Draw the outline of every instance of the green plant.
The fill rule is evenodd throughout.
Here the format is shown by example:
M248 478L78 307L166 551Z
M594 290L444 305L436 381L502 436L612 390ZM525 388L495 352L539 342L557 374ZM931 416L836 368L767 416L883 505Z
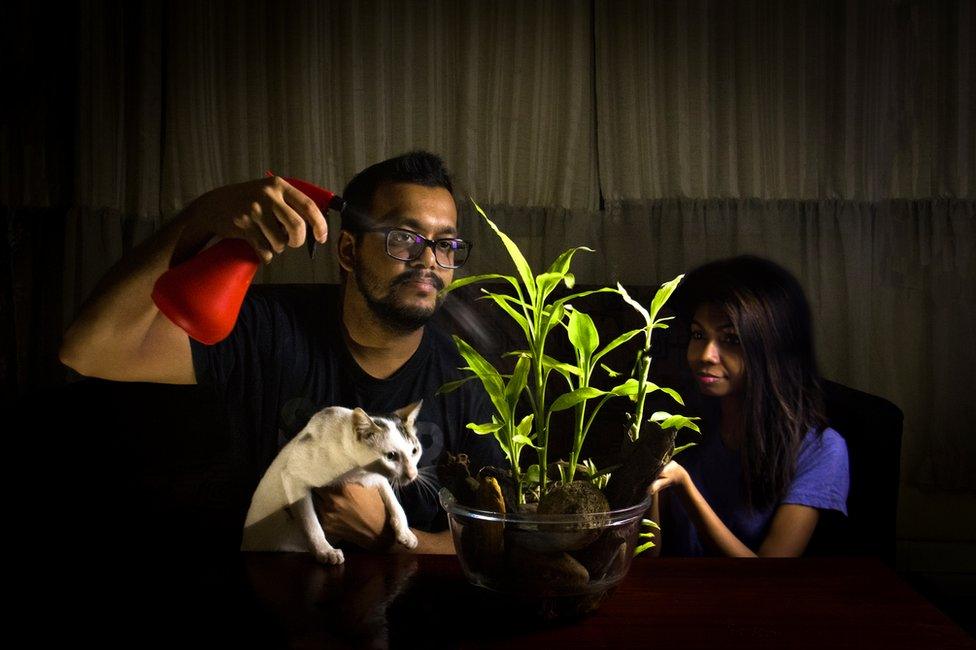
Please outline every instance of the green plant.
M685 406L681 396L673 389L659 386L648 380L652 358L651 354L653 330L669 328L667 323L672 317L657 318L661 309L677 288L684 276L680 275L659 287L647 310L632 298L621 284L617 283L617 291L627 303L643 316L645 323L643 327L628 333L633 335L644 333L644 345L638 350L631 375L636 384L633 396L635 408L628 431L629 438L636 442L640 437L643 421L643 414L646 398L649 393L660 390L670 396L679 404ZM674 429L678 431L687 428L700 434L700 429L695 422L700 418L674 415L660 410L651 415L647 422L657 424L660 430ZM674 449L664 462L668 462L669 458L696 443L689 443Z
M634 550L634 557L656 546L654 540L657 536L657 532L660 532L660 526L652 520L646 518L641 520L641 525L645 530L639 534L639 538L647 540L638 545Z
M594 252L585 246L573 247L561 253L545 272L535 275L516 244L492 222L476 203L476 209L504 245L515 266L516 275L485 274L459 278L443 290L444 294L464 286L487 281L500 281L512 287L511 295L482 289L482 299L490 300L517 323L524 337L525 347L508 353L517 358L512 374L502 374L467 342L455 335L454 340L472 375L442 387L440 392L448 392L474 378L480 380L496 411L490 422L467 424L476 433L494 435L510 463L519 501L525 503L526 486L537 485L540 495L545 494L551 468L558 467L560 483L572 482L579 470L598 487L606 485L607 473L598 471L591 461L579 462L583 444L600 411L610 398L625 396L635 401L635 411L629 433L634 441L639 435L644 403L649 393L660 389L682 404L677 392L648 382L649 356L652 329L667 326L655 316L680 281L680 276L658 290L649 313L633 300L620 285L573 293L553 300L553 292L561 285L573 290L575 278L570 269L574 255L579 251ZM601 291L617 293L647 317L647 326L621 334L601 347L600 335L592 319L570 302ZM600 363L607 354L643 333L644 344L630 377L607 390L591 385L596 368L602 365L613 378L621 376ZM574 408L571 452L568 462L551 462L549 451L551 418L554 413ZM547 355L546 344L555 330L564 330L576 353L572 364ZM665 428L669 426L698 428L687 417L656 414L651 419ZM554 397L549 390L553 372L566 382L567 391ZM522 470L522 454L526 447L534 448L539 463ZM519 408L523 396L528 400L529 412L523 416Z

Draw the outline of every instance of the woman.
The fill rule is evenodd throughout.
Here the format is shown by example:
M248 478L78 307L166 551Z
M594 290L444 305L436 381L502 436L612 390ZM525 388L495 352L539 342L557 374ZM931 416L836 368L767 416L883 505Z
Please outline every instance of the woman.
M676 555L799 556L804 552L823 509L845 513L849 481L847 448L841 435L825 426L822 395L813 352L810 311L799 283L788 272L768 260L745 256L706 264L688 274L675 297L680 312L691 324L687 358L692 374L710 415L706 414L701 441L668 464L651 488L663 516L663 553Z

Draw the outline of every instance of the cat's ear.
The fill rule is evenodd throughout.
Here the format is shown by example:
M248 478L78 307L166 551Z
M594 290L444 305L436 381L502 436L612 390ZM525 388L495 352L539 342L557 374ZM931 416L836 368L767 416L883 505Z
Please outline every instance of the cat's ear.
M424 400L419 400L419 401L404 407L396 411L395 412L398 417L405 422L408 427L413 427L417 417L421 409Z
M358 407L353 410L352 415L353 427L357 435L357 439L361 441L370 437L377 429L374 422L365 411Z

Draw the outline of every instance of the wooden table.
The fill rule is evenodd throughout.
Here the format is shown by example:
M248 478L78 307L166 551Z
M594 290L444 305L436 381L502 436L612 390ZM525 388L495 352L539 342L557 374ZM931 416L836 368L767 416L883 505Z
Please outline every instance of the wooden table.
M455 557L350 554L342 567L323 567L304 554L246 554L220 561L175 559L156 572L137 565L122 573L129 582L110 611L116 621L109 629L135 648L149 640L169 644L218 643L214 647L295 647L299 648L374 647L514 647L539 649L644 647L683 648L711 647L720 648L854 647L863 648L976 648L976 642L878 560L866 558L809 558L792 560L686 559L638 558L620 588L593 615L574 622L548 625L520 618L508 601L467 585Z

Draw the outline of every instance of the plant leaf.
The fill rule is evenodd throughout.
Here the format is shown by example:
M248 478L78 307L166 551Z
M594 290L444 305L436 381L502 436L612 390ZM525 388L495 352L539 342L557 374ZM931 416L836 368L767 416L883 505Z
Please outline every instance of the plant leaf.
M674 428L679 431L684 428L688 428L700 432L699 428L694 421L700 418L691 418L680 415L672 415L661 420L655 420L662 429Z
M656 319L658 313L661 308L670 297L683 279L684 275L680 275L661 285L651 303L650 310L650 320Z
M557 273L563 275L567 273L570 267L573 256L579 251L592 252L596 252L592 249L584 246L579 246L567 250L561 253L554 261L547 270L547 273Z
M505 421L511 419L511 413L505 398L505 391L501 375L495 368L467 343L455 334L453 338L460 354L468 363L472 371L478 376L496 409Z
M648 381L646 384L647 386L647 393L658 391L664 392L681 405L684 406L684 402L679 393L672 389L667 387L662 387Z
M439 387L435 394L436 395L448 394L456 390L466 383L474 379L479 378L474 374L459 380L448 382Z
M514 300L510 296L506 296L486 291L482 299L491 299L519 325L527 339L531 339L531 332L529 324L523 314L521 314L508 303ZM520 301L515 300L516 303L521 304Z
M614 378L619 377L622 373L615 371L609 367L605 364L601 363L600 367L605 370L610 378Z
M564 273L543 273L536 277L537 289L540 302L544 302L549 295L558 285L564 278Z
M646 325L651 325L651 318L649 313L642 305L632 298L623 286L618 281L617 286L617 291L623 299L644 317Z
M504 424L501 422L490 422L492 423L479 424L469 423L465 426L478 434L483 435L493 433L503 428Z
M529 446L537 449L540 448L533 444L532 440L528 437L524 435L520 434L513 435L513 442L517 443L521 446Z
M578 367L564 362L561 362L547 355L543 355L542 360L543 368L547 370L555 370L569 379L569 375L580 376L581 373Z
M594 355L593 359L594 363L611 351L638 335L645 331L642 329L635 329L620 335L606 346Z
M588 366L594 352L599 344L599 335L591 317L584 313L578 310L573 310L570 315L568 329L568 336L570 341L579 351L583 360Z
M570 408L583 401L605 395L607 392L593 387L582 387L560 396L553 402L550 408L551 412L556 412Z
M455 279L446 287L439 292L439 297L442 297L455 290L468 285L494 279L506 281L514 287L519 294L521 294L521 289L517 279L511 276L499 274L478 274L480 275L467 276Z
M543 311L543 321L542 326L544 334L548 334L555 324L561 322L565 311L564 305L553 306L549 305Z
M684 450L697 445L694 441L686 444L676 447L672 453L672 456L676 455Z
M636 547L634 551L634 557L647 550L654 547L655 545L653 541L648 541Z
M639 384L635 378L628 378L625 382L614 387L609 393L615 396L631 396L636 395L639 389Z
M511 378L505 388L505 397L513 413L518 399L526 385L529 372L531 368L531 359L526 356L521 356L517 362Z
M615 289L608 287L603 287L598 289L579 292L574 294L569 295L557 300L552 304L555 306L561 306L566 305L567 310L571 307L565 304L573 300L597 293L612 292L616 292Z
M530 302L535 303L536 291L536 286L531 268L524 257L517 245L503 232L496 225L473 199L472 201L477 211L485 220L489 226L501 240L514 264L519 275L529 295Z
M658 389L672 397L678 404L684 406L684 403L679 393L678 393L673 389L666 387L660 387Z
M531 413L524 416L517 425L515 430L516 434L527 436L530 436L531 429L534 418L534 414Z

